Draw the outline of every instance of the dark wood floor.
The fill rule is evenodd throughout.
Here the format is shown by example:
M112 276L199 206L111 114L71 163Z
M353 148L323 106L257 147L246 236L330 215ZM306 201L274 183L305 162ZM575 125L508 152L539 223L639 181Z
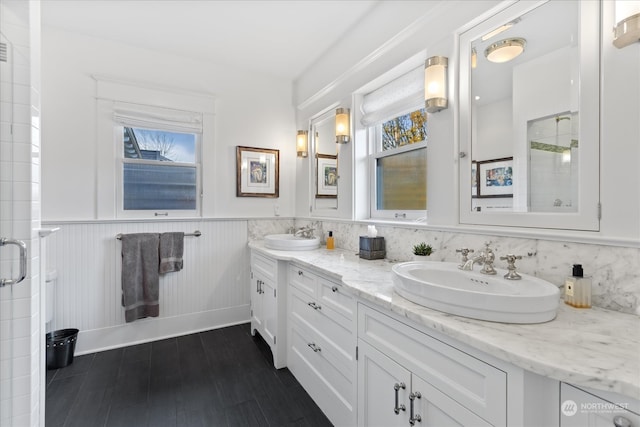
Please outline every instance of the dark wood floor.
M46 408L46 427L77 426L88 427L101 426L152 427L175 426L325 426L332 425L287 369L277 370L273 368L271 352L260 337L251 337L249 324L236 326L102 352L75 357L73 364L61 369L47 371Z

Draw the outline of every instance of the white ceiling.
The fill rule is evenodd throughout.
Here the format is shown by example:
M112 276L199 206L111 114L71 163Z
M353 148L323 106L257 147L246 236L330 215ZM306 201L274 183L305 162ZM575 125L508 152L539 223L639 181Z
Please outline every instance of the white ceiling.
M133 46L155 50L229 66L254 70L294 80L376 5L377 0L169 0L42 0L42 26L49 26L124 43Z

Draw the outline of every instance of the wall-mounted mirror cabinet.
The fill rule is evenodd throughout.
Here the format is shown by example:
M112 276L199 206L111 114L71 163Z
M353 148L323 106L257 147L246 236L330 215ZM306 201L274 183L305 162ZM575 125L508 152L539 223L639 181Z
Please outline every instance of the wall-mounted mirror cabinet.
M467 224L494 225L584 230L599 230L599 71L600 19L598 2L554 1L545 2L517 2L460 35L460 222Z
M311 130L309 135L310 145L311 176L312 212L314 216L336 216L336 211L338 207L338 163L337 148L335 140L335 110L333 108L311 120Z

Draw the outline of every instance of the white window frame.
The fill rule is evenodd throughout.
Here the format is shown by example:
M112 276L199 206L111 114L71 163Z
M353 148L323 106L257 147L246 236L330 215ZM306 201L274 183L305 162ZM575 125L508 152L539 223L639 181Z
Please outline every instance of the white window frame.
M394 155L422 149L425 149L425 162L427 161L426 156L427 141L406 145L388 150L382 150L382 131L381 129L382 123L368 127L367 132L370 150L369 155L370 187L370 215L371 219L379 219L405 221L414 221L426 217L427 213L426 205L424 210L386 210L377 208L377 163L378 159ZM407 112L414 111L424 107L419 105ZM396 117L403 114L393 115ZM392 116L387 119L392 119Z
M377 208L377 182L376 167L378 159L419 149L425 149L425 163L427 142L423 141L389 150L382 151L382 124L388 120L424 108L424 59L418 55L387 74L383 79L387 81L379 85L368 87L366 93L362 95L360 103L361 116L359 121L366 131L367 144L366 163L368 170L369 196L368 211L370 219L378 219L402 221L411 221L426 219L427 211L425 206L424 210L385 210Z
M197 217L201 215L202 186L201 157L202 133L171 129L161 125L152 126L152 123L145 127L125 123L114 123L114 136L119 156L117 163L116 178L117 176L116 189L117 217L126 218L161 218L165 217L170 218L178 217L182 218ZM195 167L196 171L196 209L188 210L173 209L169 210L124 210L124 166L126 163L135 164L142 164L164 166L179 166ZM179 132L184 133L193 133L195 136L195 163L168 162L164 165L157 161L138 159L125 158L124 153L124 127L130 127L141 128L151 130L162 130Z
M96 85L96 113L97 129L95 154L96 180L95 219L172 219L202 217L213 212L214 202L212 197L206 199L202 196L215 186L215 154L214 133L215 97L208 93L186 91L182 89L153 85L143 82L133 82L102 75L93 75ZM167 216L156 216L154 210L136 211L123 211L122 206L122 130L123 120L132 119L128 125L138 128L146 128L199 134L197 141L197 176L198 188L197 209L191 211L169 210ZM158 124L165 124L161 128Z

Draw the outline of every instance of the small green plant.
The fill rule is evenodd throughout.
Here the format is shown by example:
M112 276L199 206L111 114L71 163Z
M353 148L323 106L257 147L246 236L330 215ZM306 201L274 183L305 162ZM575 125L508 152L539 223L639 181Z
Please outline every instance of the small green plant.
M433 250L431 246L426 244L425 242L422 242L418 244L413 246L413 252L415 255L424 256L428 256L432 254Z

